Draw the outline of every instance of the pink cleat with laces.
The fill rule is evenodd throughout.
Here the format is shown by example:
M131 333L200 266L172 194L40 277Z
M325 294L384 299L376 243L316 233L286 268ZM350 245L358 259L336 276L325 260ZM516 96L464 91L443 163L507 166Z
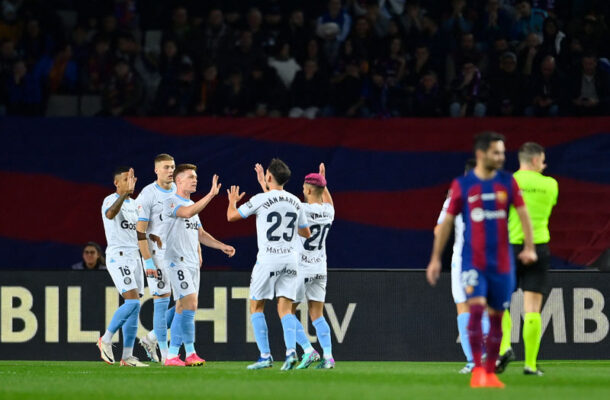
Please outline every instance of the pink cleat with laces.
M187 365L178 357L180 356L178 356L171 358L167 358L165 361L164 366L183 366Z
M205 360L201 358L195 353L193 353L185 359L185 365L188 366L201 366L205 365Z

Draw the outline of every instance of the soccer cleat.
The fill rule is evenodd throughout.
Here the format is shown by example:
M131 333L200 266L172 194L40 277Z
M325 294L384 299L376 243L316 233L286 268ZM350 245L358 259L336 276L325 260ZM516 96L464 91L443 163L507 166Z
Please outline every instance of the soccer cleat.
M195 353L194 353L185 358L185 365L188 366L204 366L206 362L205 360L201 358Z
M282 371L285 371L294 369L298 362L298 358L296 352L293 352L289 355L288 355L284 363L281 368Z
M544 376L544 372L539 368L535 369L537 370L532 370L531 368L526 366L525 368L524 366L523 374L525 375Z
M304 354L300 363L296 368L297 369L305 369L315 362L320 360L320 356L318 352L314 350L308 354Z
M268 358L260 358L254 363L247 366L247 369L252 370L256 370L260 369L271 368L273 365L273 359L270 355Z
M100 355L102 360L111 365L115 363L114 357L112 349L112 344L103 342L101 337L100 337L97 342L97 346L100 351Z
M471 373L473 368L474 368L474 364L475 363L469 362L458 372L461 374L467 374Z
M157 363L160 361L159 357L157 353L158 341L149 339L147 335L139 339L139 343L144 349L146 353L148 358L153 362Z
M495 372L498 374L503 373L510 362L515 360L515 355L512 349L508 349L504 354L500 356L498 360L496 362L496 367Z
M173 366L182 367L186 365L179 357L180 356L175 356L177 357L169 358L169 357L165 360L164 365L165 366Z
M314 368L316 369L334 369L335 367L335 362L334 358L330 358L328 359L322 359L319 364Z
M492 372L493 373L487 373L486 377L486 381L484 387L491 388L505 388L505 384L500 381L496 374Z
M471 388L479 388L486 387L487 375L486 370L482 367L476 367L472 369L470 384Z
M125 359L121 359L120 364L120 366L137 367L150 367L147 364L140 362L138 358L134 356L131 356Z

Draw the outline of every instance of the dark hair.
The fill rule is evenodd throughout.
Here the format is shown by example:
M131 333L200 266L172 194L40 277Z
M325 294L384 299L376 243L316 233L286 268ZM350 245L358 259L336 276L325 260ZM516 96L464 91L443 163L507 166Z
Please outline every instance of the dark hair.
M174 161L174 158L170 155L166 153L162 153L160 154L159 154L155 157L154 162L155 164L159 162L166 161Z
M518 154L519 161L523 163L531 163L533 156L540 155L544 153L544 148L537 143L533 142L525 142L520 148Z
M470 171L475 168L476 164L476 159L474 158L470 158L466 161L465 165L464 170L465 173L471 172Z
M487 151L489 148L492 142L500 141L505 142L505 137L498 133L490 131L486 131L479 134L475 137L474 147L474 151L478 150Z
M291 176L291 172L289 168L283 161L278 158L273 158L268 167L269 173L273 176L277 183L281 186L285 185L289 180Z
M128 172L132 168L128 166L119 166L115 169L113 177L115 178L123 173Z
M193 164L185 163L184 164L180 164L176 167L174 171L173 176L174 181L176 181L176 177L181 173L188 170L192 170L196 171L197 170L197 166Z
M92 241L88 241L83 247L83 252L88 247L94 247L98 253L98 257L96 261L96 269L100 267L101 265L105 265L105 259L104 254L101 247L98 243Z

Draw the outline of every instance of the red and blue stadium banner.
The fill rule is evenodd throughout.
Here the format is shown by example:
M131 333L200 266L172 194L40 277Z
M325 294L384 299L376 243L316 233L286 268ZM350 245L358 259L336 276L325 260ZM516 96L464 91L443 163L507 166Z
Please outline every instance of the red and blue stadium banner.
M553 266L559 268L590 265L610 246L610 118L502 119L407 119L371 120L319 119L314 121L289 119L147 118L120 119L88 118L2 118L0 122L2 149L0 176L2 182L0 238L0 268L67 268L81 258L81 245L90 240L105 244L100 208L103 198L113 191L112 174L116 165L132 165L138 178L136 192L154 180L153 158L162 151L173 155L177 163L190 162L199 166L199 194L207 194L214 172L219 175L224 190L200 215L205 229L237 248L237 256L230 260L214 250L204 249L204 264L209 267L250 270L256 255L254 220L226 223L226 196L224 188L237 184L250 196L259 192L253 167L256 162L267 163L275 156L289 163L294 174L286 189L300 196L303 176L317 170L320 161L326 163L329 186L336 202L337 216L328 238L329 268L422 268L427 264L432 242L432 231L451 179L461 173L465 160L471 156L472 139L476 133L486 130L499 131L507 136L507 170L518 168L516 150L524 141L535 141L545 146L549 166L546 173L559 180L559 202L551 219Z

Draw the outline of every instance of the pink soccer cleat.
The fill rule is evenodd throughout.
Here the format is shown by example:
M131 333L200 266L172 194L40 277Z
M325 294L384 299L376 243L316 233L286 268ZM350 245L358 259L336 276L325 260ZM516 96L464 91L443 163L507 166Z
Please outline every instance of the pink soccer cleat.
M167 358L165 361L164 366L178 366L178 367L187 365L178 357L180 356L178 356L171 358Z
M192 354L186 358L185 363L186 366L202 366L205 364L205 360L201 358L195 353Z

